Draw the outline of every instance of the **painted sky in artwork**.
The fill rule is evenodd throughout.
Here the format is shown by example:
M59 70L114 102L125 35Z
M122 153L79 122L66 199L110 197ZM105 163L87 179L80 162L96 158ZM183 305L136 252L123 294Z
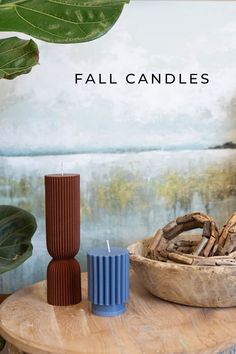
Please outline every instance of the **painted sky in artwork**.
M232 100L236 93L236 21L236 7L234 2L134 1L125 7L123 14L113 29L105 36L93 42L74 45L54 45L38 41L41 57L39 66L29 75L20 77L12 82L0 81L0 126L1 130L0 153L18 153L78 151L89 149L104 148L156 146L164 149L170 147L183 148L206 147L234 139L235 127L231 112ZM210 76L210 85L178 86L139 85L130 86L123 84L119 78L130 72L140 73L179 72L185 73L194 72L208 72ZM120 83L114 86L98 85L94 86L74 85L74 72L114 74Z

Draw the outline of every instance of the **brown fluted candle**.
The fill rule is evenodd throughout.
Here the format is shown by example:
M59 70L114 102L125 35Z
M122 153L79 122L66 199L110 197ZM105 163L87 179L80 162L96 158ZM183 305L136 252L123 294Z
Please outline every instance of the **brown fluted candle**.
M45 176L45 191L46 213L46 232L47 248L49 253L53 259L48 266L47 275L47 291L48 303L55 305L72 305L81 301L81 289L80 268L78 263L74 258L80 247L80 175L76 174L59 174L57 175L49 175Z

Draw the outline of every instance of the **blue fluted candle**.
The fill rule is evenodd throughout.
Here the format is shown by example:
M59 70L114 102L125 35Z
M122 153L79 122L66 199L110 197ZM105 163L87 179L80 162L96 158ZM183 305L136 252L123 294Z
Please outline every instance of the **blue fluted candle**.
M110 248L108 244L108 248L99 248L93 249L87 253L88 269L88 296L89 300L92 304L92 312L99 316L116 316L122 314L125 310L125 304L128 300L129 294L129 254L127 249L115 247Z

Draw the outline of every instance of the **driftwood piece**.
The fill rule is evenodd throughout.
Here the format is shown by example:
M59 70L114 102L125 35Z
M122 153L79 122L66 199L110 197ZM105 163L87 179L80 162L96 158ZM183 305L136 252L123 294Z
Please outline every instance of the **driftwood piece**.
M153 239L150 244L148 249L148 253L146 254L150 254L155 250L159 243L163 235L163 233L162 229L161 229L157 231L153 238Z
M211 227L211 234L218 242L219 237L219 233L216 223L213 221L212 220Z
M197 228L201 228L202 226L202 224L201 224L195 220L192 221L187 223L184 223L183 226L183 231L187 231L192 230Z
M202 236L208 238L210 238L211 234L211 223L210 221L206 221L203 226L203 231Z
M180 240L176 242L175 245L179 247L193 247L198 245L199 243L199 241L189 240Z
M182 255L175 253L169 253L168 255L168 259L173 260L171 261L175 261L179 263L191 265L193 263L193 259L190 258L183 255Z
M211 236L203 252L204 257L208 257L211 251L214 246L216 241L215 237Z
M175 220L172 220L172 221L168 223L164 228L163 226L163 230L162 228L164 234L169 232L174 228L178 225L177 224Z
M211 256L215 256L219 249L219 244L217 243L216 242L213 248Z
M174 252L176 250L176 246L175 243L169 243L167 247L166 246L166 251L170 252Z
M209 237L209 240L203 252L204 257L208 257L213 249L215 254L216 251L217 249L217 246L214 250L214 246L217 244L218 245L219 234L218 231L216 224L214 221L210 221L212 222L206 222L204 225L203 232L203 236L208 237ZM209 236L210 234L210 238Z
M162 237L156 249L158 251L162 251L160 250L166 249L169 243L168 240L167 240L163 237Z
M222 254L225 255L229 254L235 250L236 248L236 233L230 231L228 235L224 246L222 250Z
M211 237L214 237L215 241L214 245L211 251L211 254L209 255L213 256L215 255L219 246L219 232L217 226L215 222L212 222ZM211 242L210 240L209 243Z
M198 222L202 224L208 220L208 221L212 221L212 218L209 216L205 214L201 213L196 213L196 215L194 215L194 219Z
M200 212L192 212L194 213L187 214L183 216L177 218L176 221L177 224L182 224L190 222L195 221L202 223L204 223L206 221L211 219L208 215Z
M193 254L195 256L199 256L203 251L208 242L208 238L207 237L203 237L200 243L197 247Z
M236 225L236 212L234 212L228 220L226 224L223 227L220 234L219 241L219 246L224 247L227 237L229 233L230 229Z
M195 248L196 247L192 247L182 246L183 247L178 247L176 250L179 252L187 254L190 254L194 252Z
M171 240L180 234L184 231L184 229L183 225L178 225L176 224L172 229L167 232L163 232L163 236L168 240Z

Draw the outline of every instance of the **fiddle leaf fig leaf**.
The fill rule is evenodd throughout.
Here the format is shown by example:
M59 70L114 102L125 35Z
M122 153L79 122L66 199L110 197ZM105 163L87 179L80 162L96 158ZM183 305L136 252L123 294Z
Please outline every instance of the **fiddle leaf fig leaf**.
M120 16L124 6L130 0L39 0L0 0L0 31L7 31L22 32L30 35L34 37L45 41L57 43L74 43L91 41L103 35L110 30Z
M32 248L31 239L36 230L37 226L35 218L32 214L22 209L12 206L0 205L0 274L8 271L15 268L21 264L32 255Z
M13 79L20 75L29 73L34 65L38 64L39 56L38 48L33 40L23 40L16 37L10 37L12 38L0 39L0 79Z
M4 338L0 336L0 351L2 351L4 349L5 345L6 342L5 342Z

